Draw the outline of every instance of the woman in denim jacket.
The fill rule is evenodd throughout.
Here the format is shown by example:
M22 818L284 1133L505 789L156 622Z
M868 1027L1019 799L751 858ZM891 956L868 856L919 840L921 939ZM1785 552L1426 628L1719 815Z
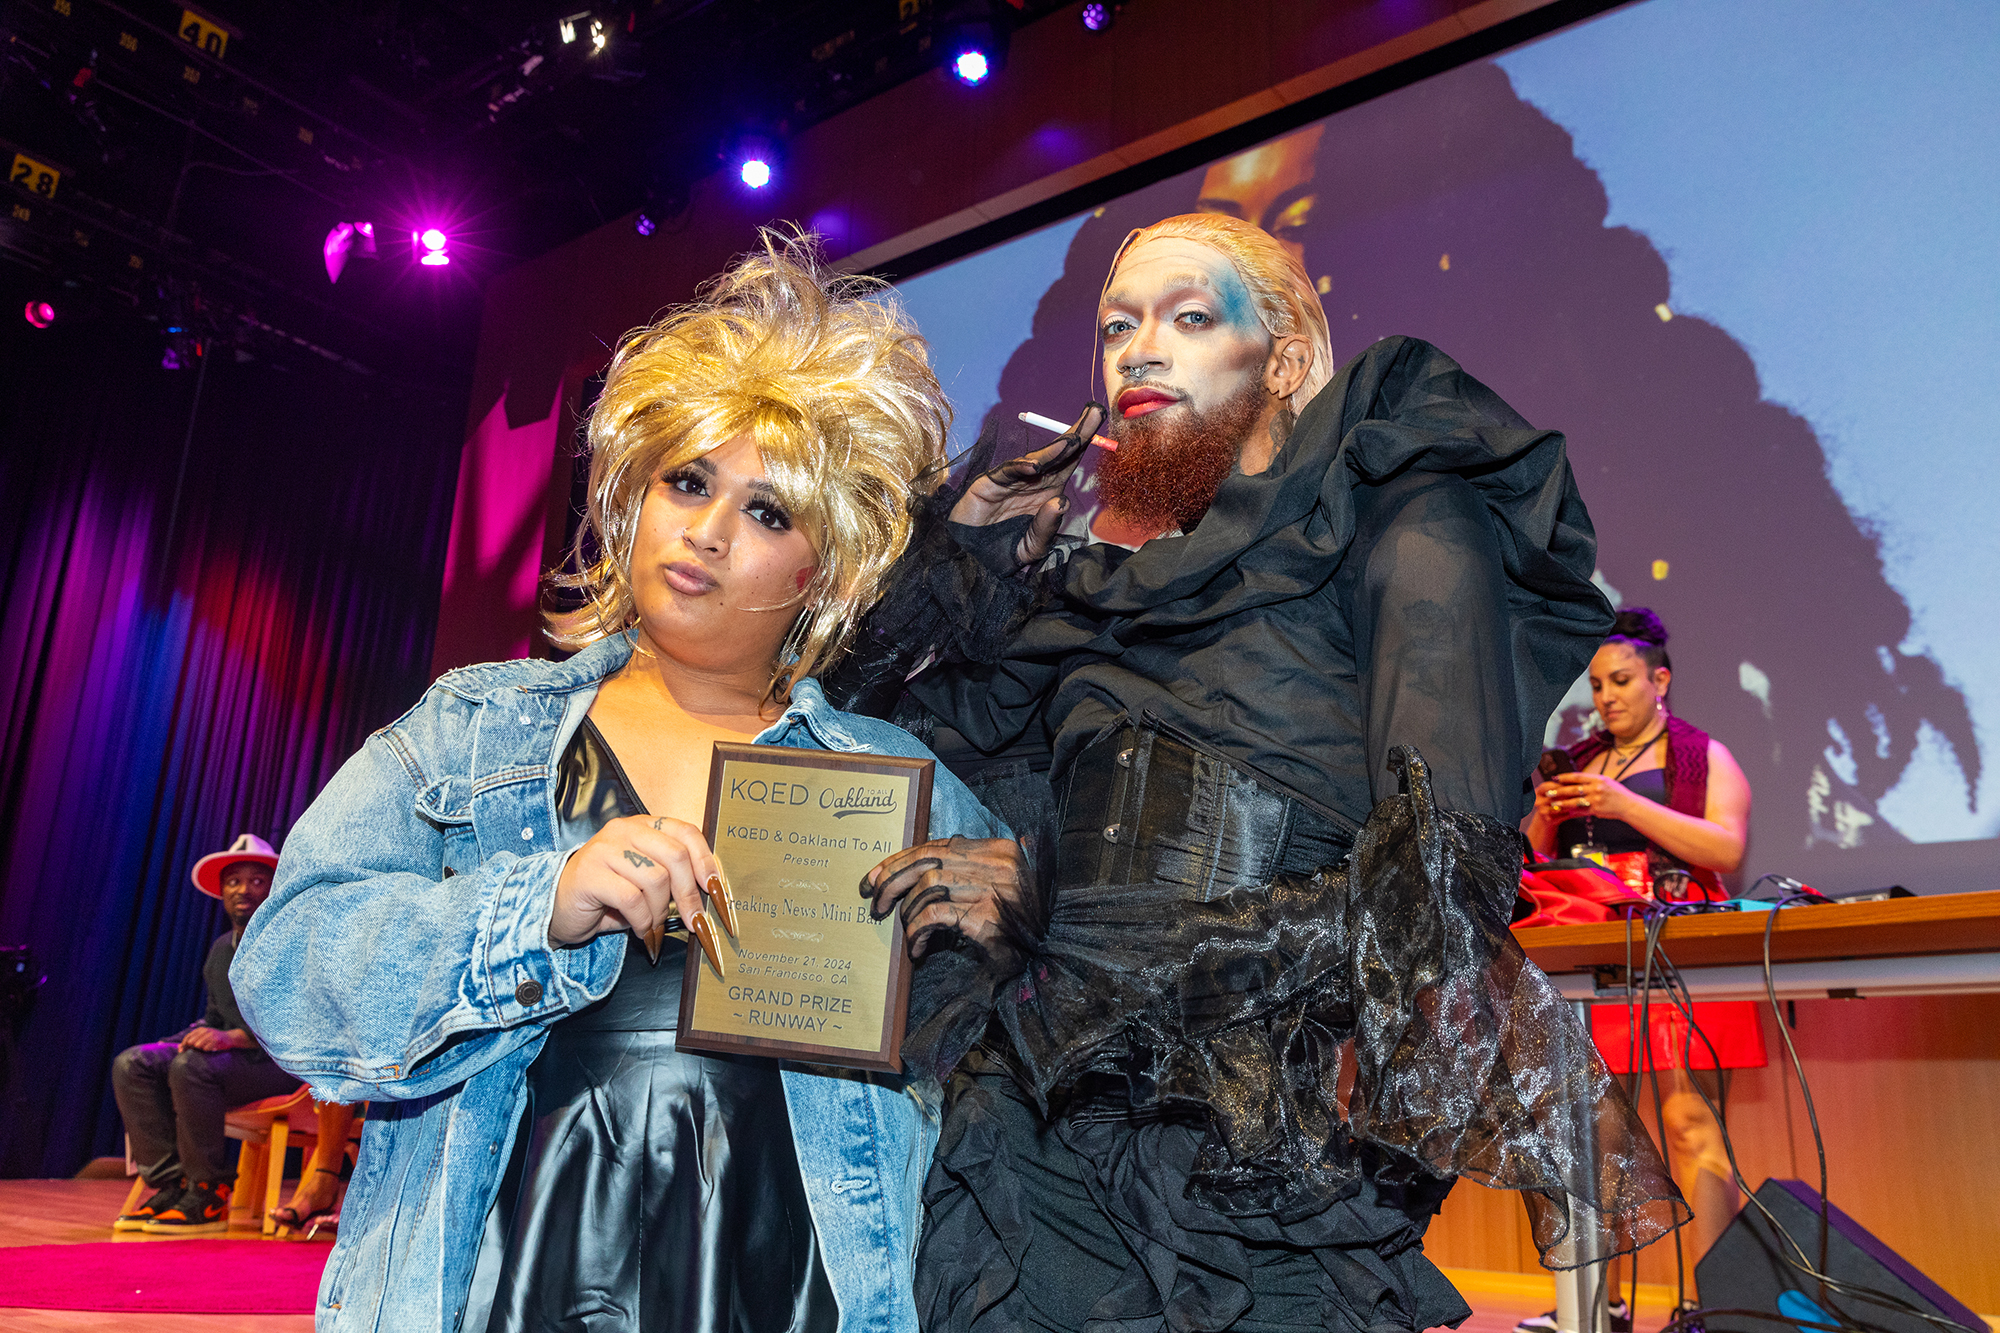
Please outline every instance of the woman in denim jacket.
M936 474L949 411L914 332L876 292L825 276L808 246L769 237L693 306L628 337L588 424L593 457L586 539L600 556L567 582L586 605L551 624L551 638L580 652L563 663L521 660L453 670L347 763L289 835L271 899L252 921L231 972L247 1020L276 1060L328 1100L373 1102L337 1245L321 1285L316 1328L328 1330L915 1330L910 1277L935 1123L902 1081L675 1051L671 1035L684 949L631 947L685 921L713 958L711 909L730 926L731 904L700 828L712 740L925 757L925 746L890 724L834 711L811 676L832 663L909 539L912 492ZM932 835L1001 838L1007 831L942 767L934 775ZM913 936L964 915L971 870L905 923ZM997 894L1019 889L1019 863L984 869Z

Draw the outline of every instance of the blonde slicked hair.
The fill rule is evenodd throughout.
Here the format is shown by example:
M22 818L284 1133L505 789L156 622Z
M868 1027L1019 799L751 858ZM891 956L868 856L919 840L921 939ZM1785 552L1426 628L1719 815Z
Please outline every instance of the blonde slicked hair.
M1296 415L1327 384L1333 373L1329 326L1318 294L1301 261L1264 230L1247 221L1216 212L1177 215L1129 233L1113 260L1104 285L1107 292L1123 258L1138 246L1155 239L1182 238L1208 246L1227 258L1250 292L1261 323L1273 337L1304 336L1314 352L1312 364L1299 388L1285 402Z
M775 668L770 697L783 702L792 681L821 673L835 664L911 537L913 498L939 482L952 410L928 363L926 346L883 282L835 274L821 259L816 236L760 230L760 246L702 289L698 300L624 337L586 426L591 458L588 507L574 552L579 574L551 573L549 583L583 594L585 605L576 611L544 614L545 633L558 647L577 648L627 628L637 620L629 573L643 502L660 477L742 436L752 438L777 497L818 555L818 569L797 597L801 611ZM585 565L587 540L599 554Z

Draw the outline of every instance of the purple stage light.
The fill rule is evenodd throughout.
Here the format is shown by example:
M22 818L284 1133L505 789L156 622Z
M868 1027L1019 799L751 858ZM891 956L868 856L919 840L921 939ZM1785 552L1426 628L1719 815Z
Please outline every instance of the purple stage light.
M740 169L740 178L745 185L752 189L760 189L767 185L772 178L772 171L769 163L760 158L754 157L743 162Z
M1093 32L1101 32L1111 27L1115 19L1116 5L1093 0L1084 5L1080 13L1080 19L1086 30Z
M966 86L977 86L987 78L990 72L990 63L986 53L977 49L969 49L959 53L954 59L951 67L955 77Z
M31 326L40 329L49 328L57 316L54 307L46 301L29 301L24 308L24 317Z
M337 283L351 254L370 260L378 258L373 224L366 221L352 223L338 222L328 233L323 243L323 254L329 281Z
M440 267L451 263L447 249L449 242L448 235L439 229L433 227L422 231L412 233L412 246L422 251L418 262L425 266Z
M646 213L642 212L635 216L634 227L637 234L643 237L651 236L655 232L657 224L653 218Z

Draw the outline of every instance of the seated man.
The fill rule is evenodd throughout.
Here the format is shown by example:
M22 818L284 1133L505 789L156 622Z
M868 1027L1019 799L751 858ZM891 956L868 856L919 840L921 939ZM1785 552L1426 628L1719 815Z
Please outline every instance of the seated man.
M115 1221L113 1230L185 1235L226 1232L233 1174L227 1161L224 1116L230 1108L297 1089L299 1082L271 1061L245 1026L229 983L228 969L247 922L269 894L278 854L256 835L242 834L228 850L198 860L191 875L197 889L222 901L231 929L213 942L202 970L209 1000L201 1021L172 1038L127 1049L113 1061L114 1090L135 1160L154 1194Z

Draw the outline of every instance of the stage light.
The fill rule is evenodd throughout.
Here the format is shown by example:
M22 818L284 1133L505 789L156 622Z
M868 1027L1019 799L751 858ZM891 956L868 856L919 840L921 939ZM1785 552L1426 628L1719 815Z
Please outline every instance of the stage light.
M637 234L643 237L651 236L657 228L657 224L651 216L644 212L639 212L634 219L634 227Z
M420 232L412 231L412 248L421 251L418 262L425 266L445 266L451 262L447 251L449 239L445 233L434 227Z
M367 259L377 258L373 224L365 221L355 223L339 222L329 231L323 243L323 257L330 282L337 282L351 253Z
M40 329L49 328L57 316L54 307L46 301L29 301L24 308L24 317L31 326Z
M977 86L987 78L990 72L989 58L982 50L968 49L960 52L954 57L951 66L954 77L967 86Z
M1117 5L1099 0L1093 0L1083 6L1080 12L1080 19L1085 29L1092 32L1100 32L1109 29L1115 21Z
M760 189L767 185L772 178L772 171L768 162L758 157L752 157L742 163L740 169L740 178L745 185L752 189Z

